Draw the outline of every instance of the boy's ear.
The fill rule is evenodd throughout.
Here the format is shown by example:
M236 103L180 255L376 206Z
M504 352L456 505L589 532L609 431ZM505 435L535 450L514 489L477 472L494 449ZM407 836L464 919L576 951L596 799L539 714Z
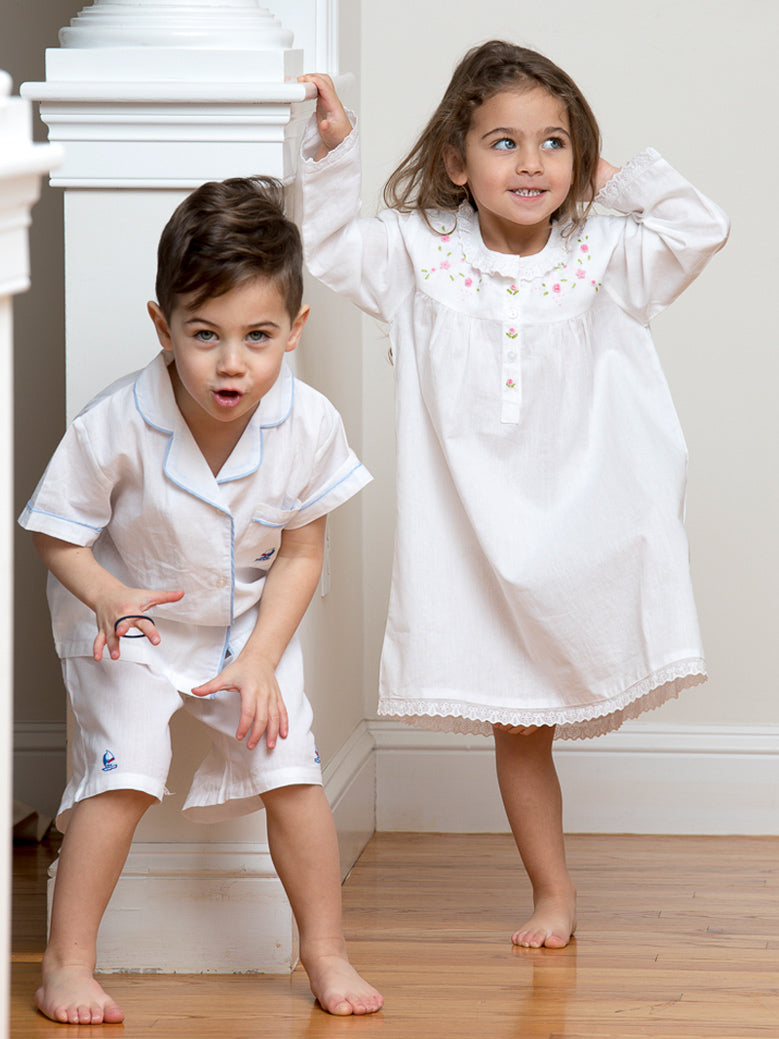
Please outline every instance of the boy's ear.
M285 348L285 352L291 352L298 346L302 333L304 327L310 313L310 307L307 305L303 305L300 310L291 327L290 334Z
M467 182L467 175L464 163L462 158L454 147L450 145L446 145L443 150L443 160L446 172L450 180L457 186L465 186Z
M172 350L171 336L168 323L158 304L152 300L147 303L147 310L155 328L160 344L164 350Z

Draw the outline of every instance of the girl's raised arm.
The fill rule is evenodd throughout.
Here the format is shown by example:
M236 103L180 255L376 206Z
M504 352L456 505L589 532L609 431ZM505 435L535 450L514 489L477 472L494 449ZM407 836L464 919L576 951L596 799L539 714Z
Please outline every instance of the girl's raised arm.
M352 125L338 96L331 78L324 74L315 73L299 76L299 82L312 82L317 88L316 120L321 141L321 147L314 157L317 162L339 145L351 133Z

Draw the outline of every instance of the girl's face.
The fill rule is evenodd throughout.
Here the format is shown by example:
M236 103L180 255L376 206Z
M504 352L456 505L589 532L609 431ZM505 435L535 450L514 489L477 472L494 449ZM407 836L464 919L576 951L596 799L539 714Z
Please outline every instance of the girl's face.
M481 235L487 248L499 252L531 255L543 249L549 237L551 216L568 197L573 177L573 144L567 111L563 103L543 87L537 86L528 89L504 90L487 99L475 111L465 139L464 160L450 148L444 156L447 172L453 183L468 188L478 210Z

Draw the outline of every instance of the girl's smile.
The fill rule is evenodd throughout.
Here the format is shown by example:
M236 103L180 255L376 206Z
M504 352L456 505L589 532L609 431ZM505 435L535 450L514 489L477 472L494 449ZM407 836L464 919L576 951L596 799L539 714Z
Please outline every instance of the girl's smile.
M541 250L548 240L551 217L567 198L573 181L573 146L568 115L563 103L541 86L523 90L504 90L490 97L475 110L465 141L464 158L449 148L445 157L447 171L453 183L467 186L478 211L480 228L485 245L493 251L530 255Z

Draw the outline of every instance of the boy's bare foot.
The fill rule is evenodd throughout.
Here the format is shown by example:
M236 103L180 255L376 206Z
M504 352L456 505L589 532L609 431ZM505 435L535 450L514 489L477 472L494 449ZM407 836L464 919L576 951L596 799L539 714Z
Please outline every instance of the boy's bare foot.
M362 978L351 965L345 953L337 952L325 952L321 954L301 956L301 960L308 974L311 990L323 1009L332 1014L342 1016L371 1014L381 1009L384 1001L383 996Z
M46 1016L55 1022L71 1024L94 1025L105 1023L118 1023L124 1020L124 1012L102 988L87 968L81 965L45 970L43 982L35 994L35 1006Z
M567 945L576 928L576 897L574 891L571 896L565 897L546 896L538 898L535 903L534 913L528 921L512 935L512 944L527 948L562 948Z

